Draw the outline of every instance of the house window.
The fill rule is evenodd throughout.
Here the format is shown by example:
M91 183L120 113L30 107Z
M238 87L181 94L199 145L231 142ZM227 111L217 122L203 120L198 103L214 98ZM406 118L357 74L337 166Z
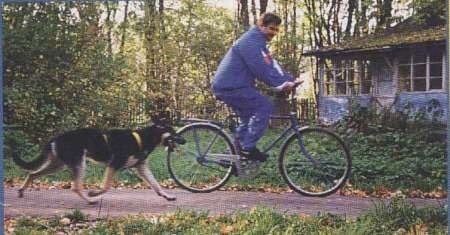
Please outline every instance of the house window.
M371 72L368 68L370 67L370 62L368 61L358 61L359 67L361 72L359 74L360 79L361 83L361 88L360 93L363 94L369 94L371 93L372 85L372 77Z
M410 53L401 53L398 58L399 63L398 67L399 87L399 91L414 92L422 92L436 90L443 90L443 68L442 64L443 58L443 51L436 48L429 50L416 50Z
M354 60L334 60L331 64L329 60L325 65L323 73L323 94L326 96L335 96L351 95L366 94L370 93L372 85L371 79L370 75L368 71L368 62L364 61Z

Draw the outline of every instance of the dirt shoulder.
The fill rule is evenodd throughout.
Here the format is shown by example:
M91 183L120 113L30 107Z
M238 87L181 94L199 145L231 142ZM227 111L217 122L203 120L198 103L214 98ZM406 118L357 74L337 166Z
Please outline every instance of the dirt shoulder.
M241 210L248 210L256 206L263 206L273 208L281 212L296 214L316 215L320 213L328 213L344 215L354 218L373 207L375 202L382 200L375 198L365 198L334 195L322 198L305 197L295 193L285 193L281 194L273 193L216 191L211 193L202 194L192 193L178 189L166 191L176 196L178 200L172 201L167 201L163 198L156 195L152 189L113 189L103 196L96 205L89 205L69 189L30 189L25 192L24 198L17 198L17 188L4 188L5 205L4 212L6 218L22 216L39 216L50 217L56 215L63 215L77 209L89 215L90 219L141 214L153 215L171 212L181 209L200 211L207 211L211 214L219 214L230 213ZM408 199L419 207L430 205L446 204L446 199Z

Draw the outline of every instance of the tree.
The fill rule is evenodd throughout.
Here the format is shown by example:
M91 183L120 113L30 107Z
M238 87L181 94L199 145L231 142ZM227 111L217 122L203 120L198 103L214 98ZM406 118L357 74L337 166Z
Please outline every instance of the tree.
M248 29L250 24L249 23L248 3L248 1L246 0L239 0L239 23L242 28L243 26L244 31Z
M416 20L430 22L431 20L431 23L441 22L445 21L446 17L445 10L446 8L445 1L439 0L415 0L410 3L410 6L413 10L413 16Z
M387 0L381 1L383 0L377 0L377 22L376 31L379 31L384 29L389 28L392 21L392 0Z
M268 1L269 0L260 0L260 15L266 12Z

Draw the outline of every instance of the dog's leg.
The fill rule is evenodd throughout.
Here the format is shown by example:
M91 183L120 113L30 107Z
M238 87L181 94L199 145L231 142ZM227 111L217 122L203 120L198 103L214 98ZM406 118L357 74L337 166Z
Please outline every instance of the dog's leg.
M137 164L136 166L137 172L140 178L143 180L153 188L159 196L161 196L170 201L172 201L176 199L176 197L167 193L163 191L161 187L151 172L148 167L147 161L143 161L143 162Z
M100 190L92 190L88 192L88 196L92 197L100 195L108 191L111 187L114 175L116 171L113 167L109 166L107 166L104 176L103 188Z
M48 154L47 160L44 163L40 168L33 172L29 173L26 179L21 187L18 191L18 197L21 198L24 196L24 191L33 181L34 180L42 176L54 173L60 170L64 165L65 164L51 154Z
M82 191L83 187L82 183L83 183L84 176L86 168L85 154L84 156L83 154L81 162L76 166L72 168L73 173L72 186L72 191L73 191L90 204L96 204L97 202L96 200L92 201L85 196Z

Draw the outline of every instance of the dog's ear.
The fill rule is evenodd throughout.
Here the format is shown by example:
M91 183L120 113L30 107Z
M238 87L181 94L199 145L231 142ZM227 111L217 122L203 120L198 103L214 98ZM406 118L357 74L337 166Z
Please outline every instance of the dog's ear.
M167 118L161 115L153 115L151 119L153 124L160 126L165 126L169 123L168 122Z

